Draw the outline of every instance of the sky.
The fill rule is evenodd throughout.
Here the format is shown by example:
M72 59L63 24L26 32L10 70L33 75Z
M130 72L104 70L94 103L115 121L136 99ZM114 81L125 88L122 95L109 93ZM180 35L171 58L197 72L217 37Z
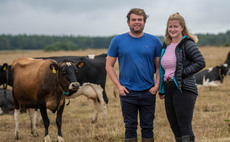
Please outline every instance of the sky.
M213 34L224 33L228 30L230 30L230 9L229 11L230 4L230 0L0 0L0 34L9 34L16 35L20 34L35 35L51 35L64 36L62 35L70 36L111 36L124 33L129 31L126 16L131 8L140 8L144 9L148 17L145 27L144 32L159 36L163 36L165 33L166 25L169 15L178 12L184 17L188 28L191 33L196 34L200 33L204 34L208 33Z

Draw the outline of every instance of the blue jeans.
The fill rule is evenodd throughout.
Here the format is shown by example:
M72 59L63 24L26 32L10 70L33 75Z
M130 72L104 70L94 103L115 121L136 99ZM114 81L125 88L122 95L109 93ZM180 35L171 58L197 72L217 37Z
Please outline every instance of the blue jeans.
M126 139L131 138L135 138L137 137L137 133L138 117L138 111L139 113L140 124L141 130L142 138L153 138L153 121L155 117L155 111L156 95L150 94L149 90L143 91L130 91L129 89L129 94L126 94L126 96L121 96L120 94L120 99L121 107L125 125L125 137Z

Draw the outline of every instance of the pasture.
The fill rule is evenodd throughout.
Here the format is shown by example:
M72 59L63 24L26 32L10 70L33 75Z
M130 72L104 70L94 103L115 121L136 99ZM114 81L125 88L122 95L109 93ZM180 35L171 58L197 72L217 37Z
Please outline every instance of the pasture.
M70 100L70 104L64 108L62 128L63 136L66 142L119 142L124 141L124 125L120 107L119 96L113 96L113 85L110 79L107 76L106 90L109 99L108 108L108 115L107 119L102 120L103 112L100 105L100 109L97 122L92 124L91 120L93 113L93 104L92 100L88 100L86 97L82 96ZM224 83L220 86L216 88L199 88L199 95L197 98L194 114L193 123L193 127L197 142L230 142L230 126L223 120L230 119L230 76L224 77ZM106 53L107 49L93 50L89 49L84 51L54 52L32 51L0 51L0 64L6 63L11 64L13 60L21 56L34 57L63 56L82 56L90 54L97 54ZM154 124L155 142L173 142L174 138L165 114L164 101L157 96L156 109ZM206 61L206 68L212 67L224 63L230 48L224 47L199 47ZM42 141L44 134L44 129L43 124L39 123L37 127L38 129L39 137L35 138L30 134L30 122L29 115L25 113L20 115L20 135L21 139L17 142L33 142ZM14 141L14 132L15 124L13 115L2 115L0 118L0 142L9 142ZM57 129L55 121L56 115L49 111L48 112L50 122L49 133L52 141L56 141L57 137ZM138 129L138 139L141 140L140 129ZM118 71L118 67L116 63L116 71Z

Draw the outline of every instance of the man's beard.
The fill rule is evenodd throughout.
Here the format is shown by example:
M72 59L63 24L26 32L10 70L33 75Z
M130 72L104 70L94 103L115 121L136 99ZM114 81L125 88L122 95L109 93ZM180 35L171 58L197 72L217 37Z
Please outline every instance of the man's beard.
M144 28L142 28L139 30L134 30L134 28L130 28L130 31L134 34L141 34L143 32Z

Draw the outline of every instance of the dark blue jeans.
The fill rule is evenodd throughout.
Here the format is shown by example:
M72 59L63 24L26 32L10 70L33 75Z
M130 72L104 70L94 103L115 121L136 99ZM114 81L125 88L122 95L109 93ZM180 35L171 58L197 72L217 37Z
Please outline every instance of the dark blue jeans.
M129 89L129 94L126 94L126 96L121 96L120 94L120 99L121 107L125 125L125 137L126 139L131 138L136 138L137 136L138 114L139 111L139 114L140 123L142 138L153 138L153 121L155 117L155 110L156 96L152 94L147 90L148 91L130 91Z
M194 136L194 134L192 128L192 124L193 112L197 96L197 95L189 91L183 90L182 89L182 93L178 90L174 82L170 82L165 84L165 105L167 117L175 137L180 137L190 135L190 136Z

